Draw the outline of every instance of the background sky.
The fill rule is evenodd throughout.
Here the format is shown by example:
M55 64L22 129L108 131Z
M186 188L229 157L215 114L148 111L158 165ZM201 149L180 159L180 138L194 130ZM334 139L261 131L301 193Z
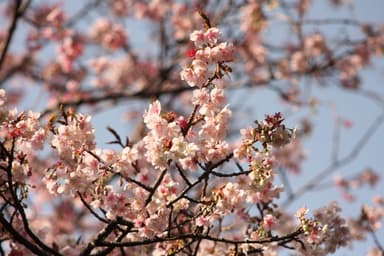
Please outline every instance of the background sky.
M340 147L340 156L342 157L350 153L363 134L383 111L383 106L354 91L349 92L336 86L336 81L331 81L324 86L318 86L312 81L312 95L316 96L320 102L314 111L308 108L298 110L283 103L275 92L260 87L227 92L231 106L236 108L233 114L238 117L250 112L252 113L252 120L247 116L243 123L251 124L254 119L263 119L264 115L279 111L285 113L287 127L295 127L303 116L311 115L314 129L312 136L304 141L304 146L307 156L300 175L289 176L293 189L296 190L329 165L331 159L334 125L334 110L343 118L351 121L353 125L350 129L341 128ZM324 189L306 194L289 206L291 212L303 206L313 209L321 207L334 200L339 201L346 216L357 216L360 210L359 206L363 204L371 205L371 199L373 195L380 195L384 197L384 181L373 189L365 187L356 192L356 201L352 203L345 202L340 197L340 191L331 186L333 174L328 179L324 180ZM384 0L355 0L353 9L345 8L336 9L331 8L328 1L322 0L313 1L309 17L314 18L355 18L360 21L367 22L384 23ZM351 177L365 168L371 168L379 173L383 173L384 161L383 149L384 137L384 125L381 125L352 162L337 169L334 173L346 177ZM92 122L96 130L96 136L98 147L105 148L112 147L105 143L113 138L105 128L110 125L123 136L128 135L132 132L132 124L120 121L126 111L139 108L143 106L140 102L125 102L106 111L93 114ZM367 90L372 90L384 97L384 61L382 57L373 61L371 65L362 72L362 89ZM130 39L134 49L154 54L156 50L148 39L149 33L148 27L151 23L131 21L126 24ZM28 97L19 108L40 110L45 103L40 92L30 88L28 92ZM366 241L355 244L350 250L344 249L339 251L334 255L362 255L374 244L369 236ZM285 41L290 35L286 32L277 30L265 32L266 36L277 42ZM83 5L82 1L68 0L62 2L69 13L75 12ZM12 46L12 51L22 47L21 42L23 27L19 29ZM340 33L339 29L332 26L322 26L321 30L332 37ZM376 233L383 245L384 229ZM79 25L85 29L89 25L86 20ZM47 47L46 54L52 54L52 48ZM351 34L355 29L347 28ZM52 1L32 1L37 3Z

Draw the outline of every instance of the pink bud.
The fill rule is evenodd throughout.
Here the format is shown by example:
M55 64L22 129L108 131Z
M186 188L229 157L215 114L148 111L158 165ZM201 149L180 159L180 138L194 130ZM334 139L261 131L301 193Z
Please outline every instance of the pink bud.
M187 122L183 116L180 116L176 122L182 129L186 128L187 124Z

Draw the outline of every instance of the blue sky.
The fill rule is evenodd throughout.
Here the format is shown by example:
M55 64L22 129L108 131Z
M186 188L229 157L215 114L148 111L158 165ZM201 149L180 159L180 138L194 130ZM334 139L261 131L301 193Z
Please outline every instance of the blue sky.
M320 87L314 84L312 94L317 97L321 103L314 114L311 113L314 129L313 136L303 143L308 156L303 165L301 175L290 177L294 190L299 188L303 184L329 165L330 161L333 136L334 121L329 105L334 106L340 116L353 122L352 129L342 129L340 144L340 153L341 157L348 154L362 135L383 110L383 106L379 106L374 102L355 92L347 92L338 88L335 81L331 81L327 86ZM274 92L260 88L254 88L250 97L250 91L241 90L231 95L230 101L233 106L238 106L240 110L233 115L241 115L241 111L251 109L254 114L253 119L262 119L264 115L278 111L291 113L287 119L287 126L295 126L300 118L310 114L310 110L306 109L297 111L283 104ZM312 210L334 200L338 200L343 208L343 213L348 216L358 216L360 204L371 204L372 195L377 194L384 197L384 182L382 181L375 189L364 188L356 192L357 201L352 204L340 200L339 191L332 188L313 193L307 193L288 208L293 211L299 207L306 206ZM361 0L354 1L354 9L341 8L337 11L331 10L327 0L316 0L309 16L313 18L355 18L360 21L384 23L384 1L378 0L365 1ZM381 154L384 140L384 125L381 125L353 162L336 169L335 174L349 177L366 168L371 168L379 173L383 172L384 158ZM132 126L119 120L124 112L141 104L137 102L124 104L93 116L93 122L99 147L110 147L104 143L112 138L105 128L109 126L114 127L122 136L131 134ZM382 84L384 72L384 61L382 57L373 61L372 65L362 72L362 88L375 91L380 95L384 95L384 85ZM148 23L128 22L129 34L136 36L131 41L134 48L139 51L148 51L147 29ZM351 251L344 249L339 251L334 255L361 255L373 244L370 238L366 241L356 244ZM43 106L38 91L32 90L29 94L29 100L25 101L20 108L39 108ZM286 40L289 34L281 34L277 31L271 31L265 33L272 41ZM64 7L71 11L77 10L79 1L67 0ZM328 34L336 36L339 31L330 26L320 28ZM14 42L13 49L20 47L20 37L16 37ZM384 231L382 228L377 234L379 238L384 236ZM330 184L331 178L323 181ZM241 99L241 105L234 99ZM244 120L250 124L253 120ZM348 29L352 34L354 29Z

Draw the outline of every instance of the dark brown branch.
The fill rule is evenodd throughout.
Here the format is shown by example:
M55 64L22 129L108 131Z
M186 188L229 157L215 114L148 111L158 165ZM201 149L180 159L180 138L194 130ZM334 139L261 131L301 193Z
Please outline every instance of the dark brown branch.
M107 101L117 101L125 99L132 99L136 98L141 99L146 99L161 95L175 95L187 91L195 89L191 87L179 87L174 89L162 90L153 92L141 91L133 94L121 92L117 93L112 93L99 96L93 96L85 98L77 99L72 101L62 102L58 103L56 107L47 109L41 113L42 117L47 115L58 110L59 106L68 107L78 107L84 104L92 104L99 103Z
M185 195L194 187L200 183L200 182L205 181L208 179L210 174L212 174L212 170L223 164L224 162L228 161L233 157L233 153L231 153L228 155L223 159L214 164L207 164L207 166L205 167L200 166L204 169L204 173L198 177L196 181L188 186L173 200L167 203L167 207L169 207L176 202L182 198L185 198ZM216 176L224 175L225 177L225 174L216 173L218 175ZM207 182L204 183L207 185Z
M10 157L8 158L7 177L7 181L9 189L9 191L12 197L13 202L18 213L20 214L23 225L25 231L28 235L39 247L52 255L61 256L61 254L56 251L52 248L48 246L38 238L30 228L29 225L28 219L24 210L23 206L20 201L22 200L18 198L17 193L17 188L15 188L13 183L14 183L13 179L12 168L14 159L16 139L14 138L12 141L11 148L9 153Z
M175 165L180 175L188 186L191 186L191 182L189 181L187 177L184 173L182 168L176 163Z
M145 206L147 206L151 201L153 196L161 182L162 182L163 178L165 175L167 171L167 169L164 169L159 176L154 185L150 193L145 202Z
M196 181L189 186L184 189L175 199L167 203L167 207L169 207L176 202L182 198L194 187L202 181L206 179L209 175L210 173L209 171L205 171L202 175L198 177Z
M162 238L156 237L156 238L139 241L121 242L122 243L104 242L100 243L100 245L107 246L125 247L129 247L145 245L157 243L162 242L179 240L190 239L198 239L207 240L215 242L235 245L248 244L269 244L267 243L286 241L292 240L299 235L303 234L303 230L300 228L295 231L287 235L283 236L275 236L262 239L258 240L234 240L223 238L216 237L208 235L192 233L176 235L171 237L166 237Z
M109 223L108 220L105 219L99 216L85 200L81 194L79 193L81 192L77 192L77 193L85 207L91 212L91 214L101 222L108 224Z
M108 247L104 250L101 251L94 254L89 255L91 256L105 256L110 255L110 253L116 248L113 246L109 246L111 247ZM117 239L116 238L116 242L121 242L128 233L129 233L130 229L129 227L128 229L121 233ZM124 254L122 254L122 256L126 255ZM122 249L121 246L120 249Z
M3 46L3 49L1 50L0 61L0 70L2 69L2 65L3 65L9 48L13 37L14 36L19 18L23 15L28 6L30 2L31 1L27 1L22 7L22 0L15 0L15 3L13 15L10 26L9 27L7 36Z
M94 248L106 239L112 232L117 226L117 222L115 221L110 223L101 231L100 231L95 240L89 243L88 244L86 248L78 255L82 256L85 256L90 254ZM108 247L110 247L109 245Z
M128 177L122 177L128 181L133 183L137 185L142 188L148 192L151 192L152 190L152 188L132 178Z
M228 154L224 159L223 159L215 163L211 164L207 164L206 169L212 170L215 169L220 166L225 162L227 162L233 157L233 153Z
M23 236L16 230L14 228L5 218L2 212L0 212L0 222L5 229L12 235L13 239L21 244L22 244L32 252L36 254L36 255L40 255L45 256L43 255L48 255L37 246L33 243L28 240Z

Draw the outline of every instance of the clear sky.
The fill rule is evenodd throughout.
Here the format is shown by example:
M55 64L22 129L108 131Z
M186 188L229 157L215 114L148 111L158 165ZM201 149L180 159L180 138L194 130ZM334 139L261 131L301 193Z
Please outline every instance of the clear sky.
M249 91L241 90L230 94L230 103L239 109L233 115L240 115L247 110L252 110L255 119L262 119L264 115L278 111L290 114L286 116L288 126L296 126L299 119L311 113L314 126L313 136L305 140L304 147L307 154L307 158L303 165L301 174L296 176L289 176L293 189L298 189L303 184L329 165L331 157L333 137L334 121L333 108L343 118L350 120L353 124L350 129L341 129L340 146L340 157L348 155L367 129L383 111L383 107L359 93L342 90L336 86L336 81L331 81L324 86L318 86L312 81L312 94L319 99L320 104L312 114L310 109L297 110L282 103L275 93L262 87L252 89L252 97ZM343 208L343 213L348 216L357 216L359 212L359 205L364 204L370 205L372 196L376 194L384 197L384 184L383 180L375 189L364 188L356 192L357 200L351 204L340 199L340 191L331 187L332 179L325 179L324 186L330 188L308 193L290 205L289 209L293 211L299 207L306 206L312 210L334 200L338 200ZM315 18L355 18L360 21L384 23L384 0L355 0L354 9L342 8L337 11L331 10L327 0L313 0L314 6L311 10L310 17ZM384 161L383 153L384 133L383 123L352 162L337 169L334 173L346 177L350 177L366 168L371 168L379 173L383 173ZM121 104L114 108L94 115L93 122L99 147L110 147L104 143L112 139L111 135L105 128L109 126L113 127L122 135L129 135L133 127L128 123L119 121L124 112L141 105L137 102ZM372 90L384 97L384 62L383 58L374 60L371 66L362 72L362 89L367 90ZM147 23L130 22L126 24L130 34L136 37L130 37L133 47L139 51L157 51L149 47ZM356 244L350 251L344 249L339 251L334 255L363 255L373 243L370 237L367 241ZM32 107L39 109L42 105L39 92L31 91L29 99L22 104L27 108ZM286 40L289 34L281 34L277 31L266 31L267 36L272 40ZM63 1L66 9L71 12L77 10L81 1L67 0ZM320 28L332 36L340 32L331 26ZM377 234L383 244L384 242L384 229L382 228ZM14 47L21 47L16 38ZM250 124L254 120L244 120ZM82 23L84 27L90 24Z

